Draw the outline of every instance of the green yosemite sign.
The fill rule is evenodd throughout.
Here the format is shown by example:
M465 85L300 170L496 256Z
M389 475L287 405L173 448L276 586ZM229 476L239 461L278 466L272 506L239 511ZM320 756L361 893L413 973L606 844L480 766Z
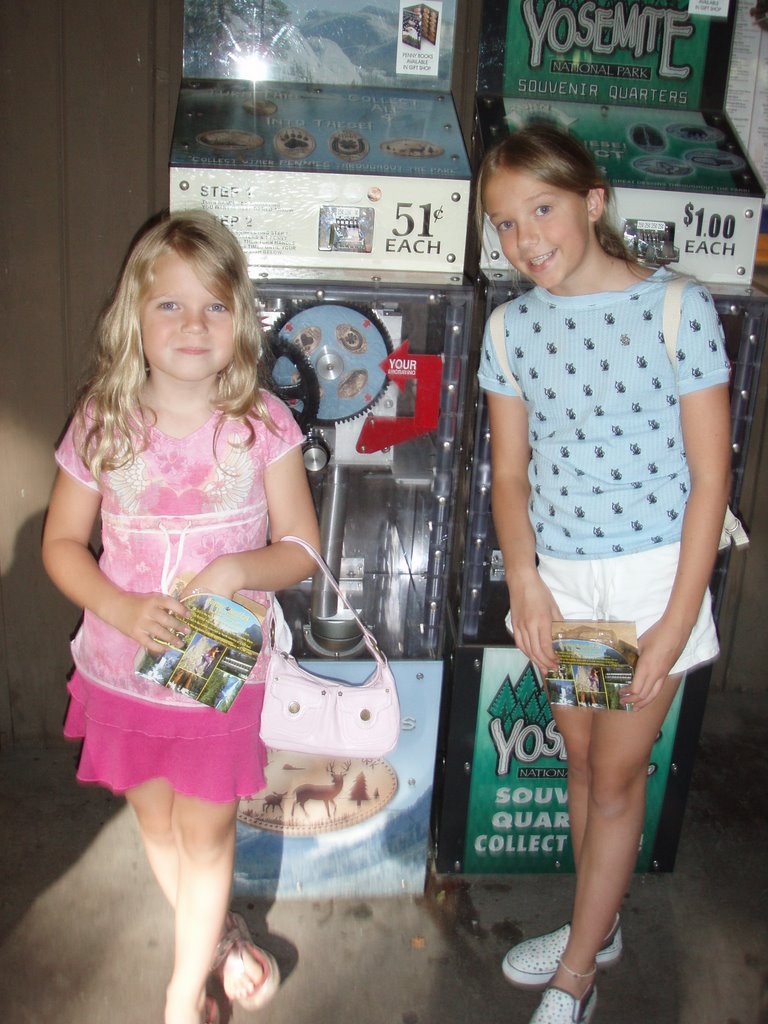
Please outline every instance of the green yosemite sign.
M567 802L567 764L565 747L553 721L542 685L527 658L515 648L486 648L483 656L463 865L464 872L485 874L569 872L573 870ZM682 692L682 686L653 748L648 783L646 816L637 870L651 870L651 857L667 781ZM617 712L594 710L594 714L612 714Z
M687 0L624 0L616 3L611 0L523 0L519 4L509 1L502 90L507 97L697 109L700 101L712 19L689 13Z

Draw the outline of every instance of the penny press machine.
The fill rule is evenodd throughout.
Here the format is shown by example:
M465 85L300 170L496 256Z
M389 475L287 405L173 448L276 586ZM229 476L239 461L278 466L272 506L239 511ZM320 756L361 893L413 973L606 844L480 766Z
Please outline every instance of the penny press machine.
M289 405L304 434L304 457L321 524L322 552L350 602L370 627L395 672L402 711L401 740L386 759L329 759L270 750L266 789L241 805L237 838L236 885L240 893L306 897L423 892L430 841L430 816L443 671L444 626L454 522L473 290L462 278L471 174L449 88L455 0L416 4L387 0L373 8L341 0L322 10L303 0L225 0L215 5L186 0L184 66L171 155L171 209L203 207L232 229L245 251L274 361L271 387ZM354 622L338 608L337 597L321 575L278 596L292 630L294 654L319 675L362 682L372 669Z
M645 261L697 277L712 290L723 323L732 370L732 507L738 514L751 431L758 407L758 377L766 340L768 299L751 288L764 190L723 108L734 15L733 4L626 0L575 5L564 0L490 0L484 4L476 115L476 162L489 147L529 122L550 122L571 132L589 148L615 189L618 220L628 244ZM509 596L490 512L491 472L487 410L481 394L476 419L468 517L455 621L456 643L438 842L438 870L477 873L555 872L572 870L566 797L567 767L565 752L540 683L526 658L512 647L504 626ZM637 871L672 870L710 676L710 667L698 670L679 693L653 749L648 782L647 811ZM487 316L495 306L530 286L517 278L503 256L495 231L486 221L481 260ZM739 556L731 547L720 554L711 587L723 646L727 641L726 588L728 564Z

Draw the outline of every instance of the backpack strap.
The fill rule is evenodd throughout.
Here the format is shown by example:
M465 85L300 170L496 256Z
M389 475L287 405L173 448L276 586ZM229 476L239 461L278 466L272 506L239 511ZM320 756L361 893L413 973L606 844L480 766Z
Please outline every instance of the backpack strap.
M682 275L675 275L671 281L666 286L663 309L663 320L662 329L667 355L672 365L676 370L676 352L677 340L682 313L682 297L686 285L695 279Z
M687 276L676 274L666 286L663 308L662 332L668 357L673 367L676 368L676 349L682 310L682 297L686 285L696 279ZM504 322L508 303L502 303L494 308L488 320L489 333L498 364L508 384L522 397L522 390L512 371L507 354Z
M495 307L488 319L489 333L497 361L508 384L522 398L522 389L513 374L506 351L505 314L510 303L506 302Z

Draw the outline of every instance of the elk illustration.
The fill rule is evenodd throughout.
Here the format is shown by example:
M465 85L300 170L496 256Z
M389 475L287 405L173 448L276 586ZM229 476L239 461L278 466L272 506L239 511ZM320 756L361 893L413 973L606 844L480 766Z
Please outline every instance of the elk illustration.
M279 793L274 791L265 797L263 801L262 812L264 813L268 813L272 811L278 812L282 812L282 804L283 798L287 795L287 791L283 793Z
M298 804L308 818L305 803L312 801L322 801L325 805L327 816L331 818L331 806L335 817L336 809L335 797L342 791L343 781L351 766L351 761L347 760L341 771L336 772L334 761L328 764L327 769L332 780L331 784L322 785L306 784L298 787L294 792L294 800L291 811L292 818Z

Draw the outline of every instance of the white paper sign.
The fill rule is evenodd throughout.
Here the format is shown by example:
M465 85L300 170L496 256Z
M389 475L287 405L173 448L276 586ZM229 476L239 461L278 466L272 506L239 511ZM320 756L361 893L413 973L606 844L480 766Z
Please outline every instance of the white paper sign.
M396 73L403 75L426 76L438 76L440 38L442 26L442 0L432 0L428 3L409 3L405 0L401 0Z
M688 9L688 14L706 17L726 18L728 16L729 0L689 0Z

